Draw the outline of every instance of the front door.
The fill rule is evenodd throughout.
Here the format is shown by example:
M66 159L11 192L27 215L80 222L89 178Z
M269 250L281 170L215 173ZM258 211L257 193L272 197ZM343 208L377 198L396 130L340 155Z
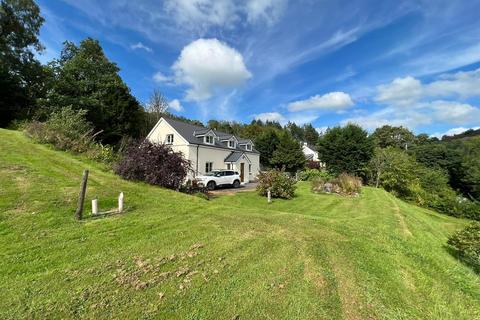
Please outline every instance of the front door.
M244 175L245 165L246 164L242 163L240 165L240 176L241 182L244 182Z

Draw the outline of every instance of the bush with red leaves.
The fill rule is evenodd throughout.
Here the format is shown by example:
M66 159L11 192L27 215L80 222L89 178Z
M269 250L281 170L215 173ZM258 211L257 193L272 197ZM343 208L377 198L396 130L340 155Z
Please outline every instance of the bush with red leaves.
M147 141L143 141L130 144L126 149L124 155L114 168L115 172L123 178L129 180L143 181L150 184L178 190L184 181L187 174L191 168L191 163L183 157L182 153L173 151L168 145L154 143Z

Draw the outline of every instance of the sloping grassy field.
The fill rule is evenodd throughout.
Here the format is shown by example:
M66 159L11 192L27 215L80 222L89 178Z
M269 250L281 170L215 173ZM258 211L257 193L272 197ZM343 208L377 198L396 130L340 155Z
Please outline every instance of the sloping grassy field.
M221 196L210 201L138 183L123 181L97 164L32 143L19 132L0 130L0 319L37 318L83 318L254 319L480 319L480 277L450 255L444 245L448 236L467 222L406 204L381 190L365 187L361 198L351 199L310 193L308 184L299 184L296 198L289 201L277 200L270 204L252 192ZM121 215L78 222L73 219L80 179L84 168L90 169L86 212L90 211L89 201L98 195L101 209L114 208L119 191L124 191L127 212Z

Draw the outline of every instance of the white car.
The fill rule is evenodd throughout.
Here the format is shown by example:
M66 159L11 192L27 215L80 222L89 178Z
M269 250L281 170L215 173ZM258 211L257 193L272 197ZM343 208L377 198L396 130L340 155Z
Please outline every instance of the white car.
M240 181L240 177L238 172L230 170L214 170L206 174L196 177L197 182L202 185L207 187L210 190L214 190L217 186L226 185L230 185L236 188L240 187L241 182Z

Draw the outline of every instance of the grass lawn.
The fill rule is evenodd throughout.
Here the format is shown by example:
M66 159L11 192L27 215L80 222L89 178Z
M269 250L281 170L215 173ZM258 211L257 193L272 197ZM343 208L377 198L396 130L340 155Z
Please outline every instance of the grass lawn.
M381 190L365 187L360 198L350 199L310 193L308 183L299 183L296 197L291 201L276 200L270 205L253 191L221 196L210 201L138 183L123 181L97 164L31 142L18 131L0 130L0 319L37 318L70 318L267 319L480 319L480 277L449 254L444 245L448 236L468 222L409 205ZM127 212L121 215L78 222L73 219L81 175L84 168L90 169L86 211L90 212L90 200L98 195L101 210L114 208L119 191L124 191Z

